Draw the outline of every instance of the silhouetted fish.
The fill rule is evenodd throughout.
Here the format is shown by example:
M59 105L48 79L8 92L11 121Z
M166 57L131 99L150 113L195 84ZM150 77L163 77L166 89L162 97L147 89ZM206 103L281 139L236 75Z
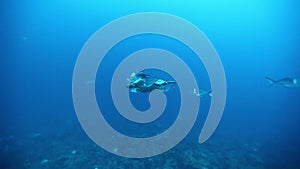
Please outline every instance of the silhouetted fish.
M211 91L207 91L200 89L198 89L194 88L193 93L197 96L198 96L202 97L207 95L212 96L212 95Z
M284 87L291 88L300 87L300 80L295 78L285 78L278 80L274 80L268 77L265 77L270 83L268 87L271 87L272 85L276 84L280 85Z

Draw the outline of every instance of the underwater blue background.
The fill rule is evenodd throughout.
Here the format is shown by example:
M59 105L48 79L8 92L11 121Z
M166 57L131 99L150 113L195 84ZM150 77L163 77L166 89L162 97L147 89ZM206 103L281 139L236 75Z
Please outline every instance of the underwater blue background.
M121 1L84 1L54 0L50 1L25 0L17 1L1 2L0 28L1 32L0 82L1 100L0 129L0 168L6 169L21 168L93 168L184 168L188 169L199 168L240 168L244 169L263 168L280 168L297 169L300 164L300 107L299 102L300 88L284 88L280 86L273 86L269 88L265 76L277 79L288 77L300 78L299 46L300 42L300 3L295 1L248 0L244 1L195 1L160 1L156 0L148 1L127 0ZM77 119L72 100L72 76L75 63L81 49L90 36L101 27L113 20L136 12L160 12L172 14L188 20L205 33L215 47L223 63L227 81L227 101L222 121L214 134L205 144L198 144L197 139L210 105L210 97L201 98L200 114L194 127L186 138L172 150L158 156L144 159L130 159L116 156L105 151L92 142L84 132ZM186 61L195 74L199 75L197 81L207 91L210 87L208 77L200 61L188 60L192 54L187 47L169 38L151 35L133 37L120 42L109 54L102 71L98 72L96 80L96 95L99 103L108 96L109 84L113 69L127 53L149 47L156 47L171 50ZM179 91L175 89L167 94L170 103L164 115L157 124L142 126L126 122L117 115L109 99L101 106L109 112L106 117L113 127L131 136L143 137L162 132L170 125L176 116ZM150 106L145 96L130 94L136 107L143 110ZM172 78L165 74L159 74L166 78ZM100 79L107 79L106 83Z

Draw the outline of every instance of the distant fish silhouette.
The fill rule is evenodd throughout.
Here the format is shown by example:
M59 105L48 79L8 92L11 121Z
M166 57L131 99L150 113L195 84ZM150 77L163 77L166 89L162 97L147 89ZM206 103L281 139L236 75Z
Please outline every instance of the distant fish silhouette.
M270 87L275 84L277 84L281 86L289 88L293 88L300 87L300 80L295 78L285 78L278 80L274 80L268 77L265 77L270 83L268 87Z
M197 96L198 96L202 97L207 95L212 96L212 95L211 91L207 91L199 89L194 88L193 91L193 93Z

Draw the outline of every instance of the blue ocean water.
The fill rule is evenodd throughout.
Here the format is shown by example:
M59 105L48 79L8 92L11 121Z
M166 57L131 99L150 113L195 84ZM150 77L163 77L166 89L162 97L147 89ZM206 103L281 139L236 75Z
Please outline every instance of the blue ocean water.
M25 0L21 2L15 1L1 2L1 62L0 75L1 79L0 150L0 168L6 169L23 168L83 168L87 169L106 168L161 168L200 169L239 168L246 169L281 168L296 169L300 164L300 108L299 104L300 88L287 88L277 85L269 87L265 75L276 79L288 77L300 78L299 45L300 41L299 22L300 18L299 1L260 1L256 0L242 1L235 0L229 1L154 1L109 1L105 2L91 1L47 1ZM203 144L198 144L198 137L210 106L210 96L201 98L201 105L196 123L186 138L171 150L160 155L148 158L133 159L117 156L106 151L90 140L80 125L74 109L72 97L72 77L75 64L82 47L92 34L106 24L120 17L139 12L159 12L171 14L185 19L192 23L205 33L216 49L224 66L227 83L227 98L225 110L221 122L212 137ZM112 127L124 134L134 137L147 137L161 133L172 125L178 113L180 91L176 87L167 93L168 104L162 116L152 123L144 124L132 123L120 116L114 107L110 95L110 84L112 75L119 62L132 52L146 48L162 48L173 52L186 62L197 77L198 84L206 90L210 90L209 78L202 64L188 47L172 38L151 34L129 37L110 50L97 73L95 95L107 121L111 123ZM150 105L147 99L147 94L129 93L134 106L140 110L146 110ZM147 70L150 74L167 79L173 79L168 73L155 70Z

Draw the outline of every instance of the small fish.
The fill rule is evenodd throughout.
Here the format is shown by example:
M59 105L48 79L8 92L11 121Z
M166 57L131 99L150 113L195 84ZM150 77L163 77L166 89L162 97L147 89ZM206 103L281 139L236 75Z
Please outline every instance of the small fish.
M197 96L198 96L202 97L207 95L212 96L212 95L211 91L207 91L199 89L194 88L193 91L193 93Z
M284 78L279 80L275 80L268 77L265 77L270 83L268 87L270 87L275 84L277 84L281 86L289 88L293 88L300 87L300 79L292 78Z
M45 159L40 162L41 164L45 164L49 162L49 160L47 159Z

